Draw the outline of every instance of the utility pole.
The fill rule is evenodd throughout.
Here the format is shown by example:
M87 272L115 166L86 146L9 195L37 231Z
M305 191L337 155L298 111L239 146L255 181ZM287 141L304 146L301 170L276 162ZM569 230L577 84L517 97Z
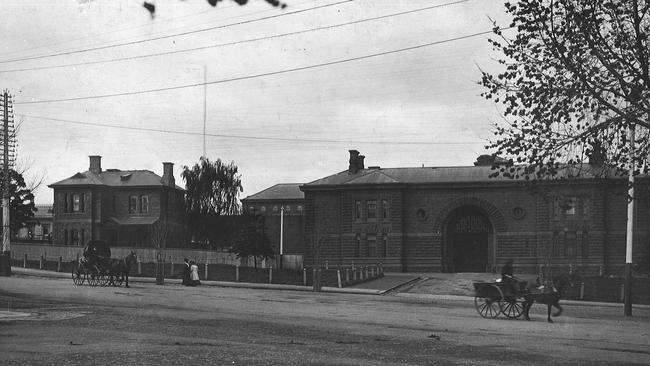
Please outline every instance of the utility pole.
M283 231L284 223L283 225L284 217L284 207L285 206L281 205L280 222L280 244L279 248L280 262L280 268L283 268Z
M628 193L627 220L626 241L626 257L625 268L624 291L624 316L632 316L631 290L632 282L632 261L633 239L634 217L634 181L635 183L634 175L635 165L634 161L635 155L635 125L631 124L628 131L629 151L629 160Z
M10 194L9 190L10 184L10 165L12 161L10 158L10 146L14 137L12 133L13 122L12 113L10 115L10 98L7 91L5 91L2 98L3 112L3 127L2 134L3 156L3 165L4 183L2 188L3 192L2 197L2 251L0 254L0 276L11 276L10 233L10 212L9 208L10 200Z
M207 65L204 65L204 89L203 122L203 157L206 157L206 130L207 108Z

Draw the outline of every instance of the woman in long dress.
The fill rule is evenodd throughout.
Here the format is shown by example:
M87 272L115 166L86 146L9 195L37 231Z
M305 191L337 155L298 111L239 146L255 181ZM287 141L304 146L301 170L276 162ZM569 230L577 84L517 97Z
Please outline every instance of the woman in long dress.
M198 266L194 261L190 261L190 286L195 286L200 285L200 283L198 271Z

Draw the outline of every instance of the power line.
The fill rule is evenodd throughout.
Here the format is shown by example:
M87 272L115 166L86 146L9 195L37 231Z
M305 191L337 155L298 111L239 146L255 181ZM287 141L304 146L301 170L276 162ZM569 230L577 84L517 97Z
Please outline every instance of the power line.
M87 52L137 44L170 38L193 34L240 25L252 23L276 18L305 12L318 9L334 6L354 1L355 0L345 0L334 3L327 4L280 14L273 15L255 19L206 28L167 35L140 40L113 44L82 49L78 50L55 53L44 55L5 60L0 61L0 64L12 62L40 59Z
M303 30L273 35L243 40L198 47L141 55L91 61L48 66L44 66L4 70L0 70L0 73L21 72L70 67L98 64L112 62L126 61L145 58L182 53L197 51L208 49L272 39L330 29L372 21L415 13L442 7L463 3L470 0L461 0L412 10L369 18L348 22L325 26Z
M205 136L221 138L276 141L293 142L331 143L369 144L413 145L473 145L484 142L428 142L406 141L372 141L350 140L322 139L290 138L254 136L248 135L222 134L218 134L206 133ZM203 136L204 132L198 132L152 128L125 126L110 124L97 123L53 118L49 117L21 114L21 117L38 119L80 125L96 127L114 128L119 129L147 132L151 132L197 136Z
M238 77L211 81L204 83L197 83L137 91L78 97L17 102L13 103L16 105L36 104L95 99L134 95L151 93L190 88L206 85L212 85L276 75L335 65L392 54L423 48L431 46L465 39L492 33L494 32L490 30L471 34L423 44L361 56L311 65L269 72ZM504 30L510 28L502 28Z

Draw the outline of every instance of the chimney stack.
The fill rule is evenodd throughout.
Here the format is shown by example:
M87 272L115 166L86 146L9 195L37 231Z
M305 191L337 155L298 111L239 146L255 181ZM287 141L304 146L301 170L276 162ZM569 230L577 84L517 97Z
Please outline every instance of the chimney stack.
M349 150L350 157L349 160L349 167L348 172L351 174L355 174L357 171L357 162L359 154L359 151L355 150Z
M357 168L358 170L362 170L365 169L364 162L365 156L363 155L359 155L357 159Z
M165 186L171 187L174 188L175 186L175 179L173 173L173 163L169 162L163 162L163 174L161 178L161 183Z
M90 160L89 171L96 174L101 174L102 170L101 165L101 156L95 155L89 157Z

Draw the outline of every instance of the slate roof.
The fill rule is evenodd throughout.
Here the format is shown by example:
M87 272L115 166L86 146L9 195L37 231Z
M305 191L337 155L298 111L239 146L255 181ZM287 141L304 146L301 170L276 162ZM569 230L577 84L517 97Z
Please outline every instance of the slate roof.
M495 171L489 166L453 166L449 167L415 167L393 168L370 168L361 170L354 174L350 174L347 170L313 181L302 186L306 188L321 186L342 186L367 185L400 184L437 184L464 183L485 183L514 182L518 180L501 176L489 178ZM557 177L567 176L571 173L574 175L579 174L581 178L593 178L596 174L585 164L582 170L575 168L567 168L559 172ZM519 181L523 180L522 176Z
M160 176L148 170L136 170L122 171L114 169L109 169L98 174L88 171L81 173L77 173L71 177L49 185L49 187L80 186L95 185L100 186L123 187L163 186ZM176 185L175 189L182 190L184 189Z
M300 186L304 183L280 183L282 184L277 184L264 190L249 196L243 199L242 201L259 200L267 200L271 201L276 200L304 200L304 193L300 190Z

